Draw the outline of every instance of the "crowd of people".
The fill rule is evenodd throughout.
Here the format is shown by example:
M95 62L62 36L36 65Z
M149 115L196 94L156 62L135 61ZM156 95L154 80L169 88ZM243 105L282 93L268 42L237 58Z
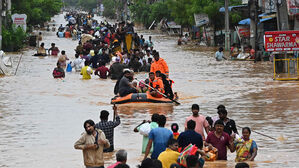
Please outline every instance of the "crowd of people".
M53 71L53 78L65 78L65 68L67 72L80 72L83 79L90 79L93 73L104 79L110 78L117 80L114 90L115 95L120 96L125 96L131 93L144 92L148 91L153 97L160 97L164 94L173 99L175 94L172 91L172 80L169 79L169 70L167 64L164 59L160 58L159 52L154 49L154 44L150 35L147 41L141 36L134 32L134 25L129 22L122 22L112 25L105 21L100 23L92 19L91 15L80 15L75 13L71 13L66 16L68 23L65 27L59 26L57 36L62 38L75 36L74 40L79 39L79 43L75 50L75 60L68 62L68 58L65 51L60 51L53 42L48 52L52 55L59 55L57 66ZM218 115L214 117L206 117L200 114L200 110L199 105L193 104L191 108L192 114L186 118L183 128L185 129L180 133L178 123L172 123L170 129L165 127L167 119L165 115L155 114L152 115L151 121L144 121L134 128L133 132L138 132L143 136L143 140L141 152L144 153L144 158L139 167L142 168L170 168L174 167L183 168L199 168L204 166L205 162L217 160L227 160L227 148L232 152L236 152L236 167L249 167L245 161L253 161L257 154L257 145L250 137L251 132L250 128L246 127L242 128L242 135L238 132L235 121L227 117L227 111L224 105L219 105L217 108ZM100 120L97 124L92 120L86 120L83 125L85 131L75 143L73 148L83 150L84 165L88 168L105 168L103 153L108 152L113 152L115 148L114 140L114 128L121 124L121 120L117 111L117 107L113 106L114 113L113 121L108 121L109 112L104 110L100 112ZM129 168L130 166L126 164L127 158L127 153L125 149L121 149L116 152L116 162L107 168ZM140 72L144 71L149 73L149 78L144 81L134 81L134 72ZM45 46L42 42L41 46Z
M115 95L120 96L125 96L131 93L145 92L148 91L152 96L160 98L164 94L172 100L175 96L172 90L173 81L169 79L169 70L166 62L160 55L158 51L154 50L154 43L150 35L146 41L141 34L140 37L134 30L134 24L128 21L126 22L122 22L112 25L106 21L98 23L98 21L93 19L90 15L82 15L74 13L71 13L66 16L68 23L64 28L62 25L58 28L57 37L66 37L64 38L75 36L75 39L79 39L79 43L75 50L76 52L74 60L70 61L68 57L66 56L65 51L61 51L58 59L57 66L53 71L53 78L65 78L65 68L67 73L72 71L79 72L84 80L91 79L93 74L98 76L103 79L110 78L114 80L117 80L114 91ZM134 72L149 72L149 78L143 81L138 81L134 80ZM51 55L57 56L60 51L53 42L47 53ZM43 42L40 47L44 47ZM109 68L105 66L110 66Z
M205 162L217 160L227 160L227 148L232 152L236 152L236 167L241 168L250 167L245 161L253 161L257 155L258 148L256 142L250 138L251 131L249 127L242 128L242 132L239 136L235 121L227 117L227 111L224 105L219 105L217 108L218 115L213 117L206 117L200 114L200 109L198 104L193 104L191 108L192 114L186 118L183 131L179 133L179 125L176 123L172 123L170 129L165 127L167 119L165 115L161 115L157 113L153 114L150 121L144 120L132 130L140 133L143 137L143 141L141 151L144 155L144 159L139 166L141 168L171 168L175 167L182 168L200 168L204 166ZM83 150L84 163L87 168L104 168L103 152L114 152L114 145L113 140L114 138L113 129L120 124L120 118L118 115L116 106L114 106L114 117L113 121L108 121L109 111L102 110L100 116L100 122L96 124L91 120L84 121L84 127L85 131L80 138L74 145L75 149L79 149ZM126 164L127 158L127 153L125 149L121 149L116 152L116 162L107 168L127 168L131 166Z

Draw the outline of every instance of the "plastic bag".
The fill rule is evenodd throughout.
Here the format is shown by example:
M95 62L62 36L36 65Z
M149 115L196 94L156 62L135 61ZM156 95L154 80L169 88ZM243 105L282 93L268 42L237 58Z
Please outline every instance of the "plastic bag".
M139 131L141 135L148 136L149 132L150 134L151 128L150 123L145 123L141 125Z
M67 67L66 72L72 72L72 68L71 63L68 63Z

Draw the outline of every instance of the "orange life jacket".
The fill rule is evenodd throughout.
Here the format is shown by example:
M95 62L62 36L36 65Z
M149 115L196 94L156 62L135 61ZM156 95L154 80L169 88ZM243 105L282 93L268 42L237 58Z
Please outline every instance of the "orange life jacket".
M154 61L151 65L151 70L149 71L154 73L159 70L160 71L162 71L160 72L167 75L167 76L169 75L169 71L168 66L164 59L160 58L159 59L158 61Z
M158 90L159 92L164 93L165 92L164 89L163 81L159 78L156 78L152 81L153 80L149 79L149 85L154 88ZM150 88L148 89L151 91L154 89Z

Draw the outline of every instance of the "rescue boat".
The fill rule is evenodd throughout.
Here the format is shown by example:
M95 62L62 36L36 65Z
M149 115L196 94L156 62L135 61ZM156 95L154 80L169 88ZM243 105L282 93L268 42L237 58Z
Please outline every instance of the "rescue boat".
M111 104L120 104L137 103L173 103L173 101L169 99L164 97L160 98L155 97L151 96L148 92L146 93L132 93L127 95L123 97L121 97L117 96L111 99Z

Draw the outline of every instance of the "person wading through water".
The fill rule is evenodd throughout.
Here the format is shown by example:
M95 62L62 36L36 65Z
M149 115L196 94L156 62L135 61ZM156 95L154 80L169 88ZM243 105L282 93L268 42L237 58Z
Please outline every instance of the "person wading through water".
M85 130L85 132L84 132L79 140L75 142L74 147L76 149L82 150L83 152L84 165L88 168L104 168L104 163L103 152L104 148L109 148L110 146L109 140L106 139L105 135L102 131L102 130L97 129L96 130L94 121L90 120L86 120L83 125Z
M114 149L114 141L113 143L114 135L114 128L118 126L121 123L120 118L117 112L117 108L114 104L113 108L115 117L116 118L112 120L114 121L108 121L109 112L105 110L102 110L100 116L100 122L96 124L95 128L102 130L105 134L110 143L110 147L106 149L104 149L104 152L112 152Z

